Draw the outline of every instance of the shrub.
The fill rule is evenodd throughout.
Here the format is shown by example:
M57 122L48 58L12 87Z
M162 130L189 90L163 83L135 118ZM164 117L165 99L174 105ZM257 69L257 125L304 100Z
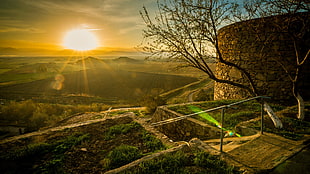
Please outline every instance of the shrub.
M51 126L56 123L60 120L69 116L73 114L94 111L98 111L103 110L108 108L108 106L103 104L95 103L88 105L75 105L77 106L57 104L41 103L34 102L33 100L28 100L24 101L17 102L15 101L11 101L3 105L0 105L0 119L5 120L11 122L15 124L26 124L26 131L34 131L40 128L48 125Z
M69 136L64 139L59 140L54 143L53 142L52 148L53 146L53 154L50 160L46 161L43 166L40 167L38 173L64 173L62 166L65 159L65 152L72 148L73 147L79 144L83 141L87 140L89 138L89 134L76 133L75 135Z
M130 122L132 123L125 124L121 124L115 125L109 128L105 135L105 140L109 140L114 138L116 135L125 134L132 130L133 129L141 128L141 125L136 122Z
M158 150L162 150L166 148L165 147L163 143L161 141L151 134L145 131L142 134L143 144L145 145L148 150L149 151L153 152Z
M166 103L165 99L161 98L163 97L157 96L144 96L140 102L141 107L142 106L145 106L147 108L147 112L150 113L154 113L157 107L163 105L167 104Z
M126 145L123 145L116 147L114 150L110 151L107 157L109 159L105 159L105 161L108 161L105 167L110 168L116 168L122 166L131 162L142 157L142 154L138 148L133 146Z
M134 173L145 173L143 174L152 173L160 173L164 174L169 173L176 173L174 174L186 173L183 167L187 165L189 161L188 160L187 156L184 152L180 151L176 152L167 154L161 157L148 161L146 161L140 164L139 167L138 172L131 172Z
M151 173L162 174L181 174L202 173L224 174L237 173L241 173L236 170L232 166L228 166L225 162L219 159L219 157L211 155L206 152L201 152L201 151L194 153L190 152L178 151L171 153L165 154L157 158L140 163L139 165L128 171L121 172L128 174L130 173L135 174L147 174Z

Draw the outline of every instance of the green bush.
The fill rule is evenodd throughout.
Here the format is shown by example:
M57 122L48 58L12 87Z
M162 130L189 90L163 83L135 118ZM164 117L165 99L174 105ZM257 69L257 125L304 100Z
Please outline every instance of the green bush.
M142 157L142 154L138 148L133 146L125 145L121 145L110 151L107 157L108 158L104 160L107 161L108 161L105 167L110 169L119 167L129 163L133 161Z
M179 151L175 153L170 153L158 158L148 161L146 161L140 164L138 169L135 171L130 172L133 173L141 173L146 174L150 173L167 174L169 173L174 174L179 174L186 173L184 167L185 166L189 164L188 156L183 152Z
M136 122L130 122L132 123L124 124L118 124L113 126L109 128L105 135L105 140L109 140L115 138L116 135L125 134L132 130L133 129L143 128L141 126L141 125Z
M59 140L52 144L53 149L52 154L53 154L50 160L46 161L39 169L38 173L64 173L62 166L65 159L65 152L69 151L68 150L84 141L89 139L89 134L76 133L76 134L69 136L64 139Z
M149 151L153 152L158 150L162 150L166 148L164 144L158 139L153 135L152 134L145 131L143 131L142 136L144 147L145 145L148 150Z
M26 131L34 131L40 128L48 125L51 126L61 120L73 114L86 112L90 112L104 110L108 108L108 106L103 104L95 103L88 105L78 105L74 106L70 105L52 104L46 103L37 103L32 100L28 100L19 102L13 101L8 102L5 104L0 106L0 119L17 124L26 125Z
M182 174L203 173L226 174L235 173L240 173L233 168L235 167L228 166L226 163L219 159L219 157L213 156L205 152L190 153L190 152L186 153L182 151L178 151L173 153L169 153L157 158L147 161L141 163L136 167L128 171L122 172L128 174L128 173L137 174L147 174L151 173L160 174Z
M159 96L145 96L143 97L142 98L140 102L139 102L141 106L145 106L147 108L147 112L150 113L154 113L157 107L160 106L161 106L166 104L166 100L163 98Z

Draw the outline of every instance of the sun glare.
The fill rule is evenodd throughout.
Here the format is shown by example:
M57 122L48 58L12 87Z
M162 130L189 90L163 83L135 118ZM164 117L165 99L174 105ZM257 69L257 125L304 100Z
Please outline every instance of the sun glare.
M96 37L93 33L86 29L75 29L67 32L64 38L63 42L63 46L68 49L71 49L79 51L85 51L95 49L97 46L98 48L98 42Z

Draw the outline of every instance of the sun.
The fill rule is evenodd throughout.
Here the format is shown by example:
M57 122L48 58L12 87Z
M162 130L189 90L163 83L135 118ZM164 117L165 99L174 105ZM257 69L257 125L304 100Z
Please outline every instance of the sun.
M65 35L63 41L63 45L65 48L79 51L83 51L92 50L98 47L98 41L96 37L90 30L86 29L75 29L68 31Z

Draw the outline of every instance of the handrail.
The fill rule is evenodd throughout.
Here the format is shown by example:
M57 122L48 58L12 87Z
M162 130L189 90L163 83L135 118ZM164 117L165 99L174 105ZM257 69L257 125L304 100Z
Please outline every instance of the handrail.
M254 97L240 101L230 104L226 105L224 105L217 107L209 109L194 113L178 117L165 120L157 122L150 124L153 126L157 126L174 122L182 120L188 117L189 117L203 113L208 112L209 112L225 108L230 108L232 106L236 105L253 100L260 98L270 99L269 98L271 97L261 96L258 96Z
M260 98L269 98L271 97L261 96L257 96L252 98L251 98L240 101L230 104L217 107L209 109L191 114L186 115L178 117L165 120L154 123L151 124L154 126L156 126L170 123L178 121L184 119L188 117L202 113L208 112L221 109L221 123L220 146L220 152L223 152L223 143L224 133L223 129L224 119L224 112L226 108L230 108L232 106L237 105L242 103ZM261 134L263 134L263 124L264 116L263 111L264 113L263 107L263 103L261 103Z

